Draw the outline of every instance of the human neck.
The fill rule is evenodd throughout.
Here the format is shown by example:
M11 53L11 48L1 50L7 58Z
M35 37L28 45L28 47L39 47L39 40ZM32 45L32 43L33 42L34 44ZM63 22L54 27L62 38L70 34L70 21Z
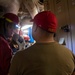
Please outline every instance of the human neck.
M53 39L40 39L42 40L38 40L35 42L42 43L46 43L55 42L55 40Z

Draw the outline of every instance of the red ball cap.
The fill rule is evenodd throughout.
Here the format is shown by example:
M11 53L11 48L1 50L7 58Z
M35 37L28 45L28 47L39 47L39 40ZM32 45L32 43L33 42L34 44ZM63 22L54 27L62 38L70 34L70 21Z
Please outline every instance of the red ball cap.
M56 32L57 26L57 20L55 15L50 11L44 11L42 12L41 12L36 15L32 21L34 21L35 24L41 28L49 32Z
M7 13L3 15L3 18L6 18L7 21L12 22L16 24L20 23L19 22L19 19L17 15L12 13Z

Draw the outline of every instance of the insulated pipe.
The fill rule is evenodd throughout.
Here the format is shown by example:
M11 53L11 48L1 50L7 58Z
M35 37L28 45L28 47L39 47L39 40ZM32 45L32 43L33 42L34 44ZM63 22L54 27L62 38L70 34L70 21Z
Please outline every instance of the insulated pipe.
M7 0L9 1L5 0L0 0L0 5L4 6L6 8L6 12L4 13L9 13L7 12L11 13L18 14L19 8L20 8L20 4L18 0Z
M35 4L33 0L23 0L23 2L25 6L28 10L32 18L34 18L34 16L38 13L37 6L36 8Z

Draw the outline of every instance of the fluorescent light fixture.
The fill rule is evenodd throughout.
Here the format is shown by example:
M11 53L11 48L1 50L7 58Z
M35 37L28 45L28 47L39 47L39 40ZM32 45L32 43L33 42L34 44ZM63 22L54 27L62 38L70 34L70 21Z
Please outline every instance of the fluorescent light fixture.
M30 31L26 30L23 30L24 33L28 33Z
M26 25L21 28L22 30L27 29L30 27L32 27L32 25Z

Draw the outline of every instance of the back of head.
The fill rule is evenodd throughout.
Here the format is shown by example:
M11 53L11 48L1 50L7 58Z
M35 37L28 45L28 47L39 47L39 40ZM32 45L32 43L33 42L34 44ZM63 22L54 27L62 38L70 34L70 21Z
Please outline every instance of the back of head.
M14 41L18 40L19 38L19 34L15 33L14 34L12 38Z
M39 13L34 17L33 21L35 24L41 28L46 31L55 33L57 29L57 19L55 15L50 11L44 11Z
M41 38L41 40L45 39L43 40L50 39L52 38L53 40L53 36L57 29L57 19L55 15L50 11L44 11L39 13L33 18L35 19L31 20L34 22L33 28L33 34L32 32L33 36L33 37L35 40L39 38L39 41ZM36 29L36 26L38 28L36 32L35 33L34 29ZM42 35L42 36L41 37L41 35Z

